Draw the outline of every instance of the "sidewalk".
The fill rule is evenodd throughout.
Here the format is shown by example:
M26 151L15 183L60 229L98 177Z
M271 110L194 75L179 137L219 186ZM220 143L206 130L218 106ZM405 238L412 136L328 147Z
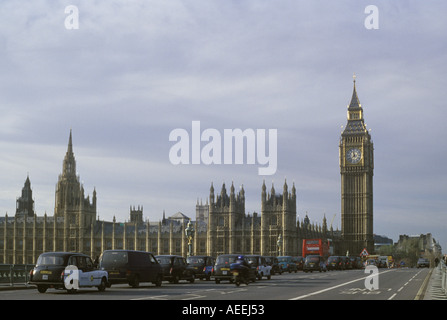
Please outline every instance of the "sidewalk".
M431 275L423 300L447 300L447 296L443 289L441 287L442 275L440 266L434 268Z
M33 285L27 285L23 283L19 283L21 284L15 284L12 286L8 284L0 284L0 291L9 290L13 290L30 289L34 289L37 287Z

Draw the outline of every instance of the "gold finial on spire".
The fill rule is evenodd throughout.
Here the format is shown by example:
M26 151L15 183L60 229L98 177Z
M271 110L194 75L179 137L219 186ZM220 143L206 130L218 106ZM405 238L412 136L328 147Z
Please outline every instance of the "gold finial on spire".
M356 79L356 75L357 74L353 73L353 81L355 85Z

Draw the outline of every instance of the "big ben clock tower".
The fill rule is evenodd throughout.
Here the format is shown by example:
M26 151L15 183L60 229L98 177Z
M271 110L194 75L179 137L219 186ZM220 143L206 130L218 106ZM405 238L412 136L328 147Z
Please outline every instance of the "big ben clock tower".
M359 255L365 247L371 255L374 249L373 232L373 171L374 167L373 156L373 144L369 133L365 125L363 115L363 110L357 95L354 75L354 85L352 98L347 111L347 124L341 135L339 149L341 181L341 210L343 249L345 254L349 251L349 255Z

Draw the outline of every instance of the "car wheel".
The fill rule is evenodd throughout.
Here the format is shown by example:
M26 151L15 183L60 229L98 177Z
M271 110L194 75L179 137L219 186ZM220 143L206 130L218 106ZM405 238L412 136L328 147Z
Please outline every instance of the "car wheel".
M174 284L178 284L179 282L179 276L177 275L176 274L173 278L173 282Z
M159 274L156 278L155 282L154 283L156 287L160 287L162 284L162 276L160 275Z
M195 277L196 276L192 275L189 281L191 282L189 283L194 283L195 279Z
M220 279L215 279L215 283L217 284L220 284Z
M137 275L135 275L131 284L132 287L134 288L138 288L140 283L139 278L139 276Z
M39 285L38 287L37 285L37 289L39 293L45 293L47 291L48 287L43 285Z
M98 287L98 291L103 292L105 291L107 286L107 282L105 278L102 278L100 285Z

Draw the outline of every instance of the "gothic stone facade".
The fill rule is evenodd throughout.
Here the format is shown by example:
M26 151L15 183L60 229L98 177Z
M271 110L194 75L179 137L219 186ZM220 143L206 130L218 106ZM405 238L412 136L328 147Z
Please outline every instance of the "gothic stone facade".
M0 218L0 263L34 263L41 253L51 251L79 251L97 258L104 250L113 249L143 250L159 254L174 254L187 256L187 242L185 231L189 218L180 213L156 222L143 221L143 207L130 207L130 221L124 222L95 220L88 226L76 225L76 221L85 221L85 218L73 219L74 223L66 223L69 212L63 216L18 216ZM284 207L283 194L276 194L273 186L271 193L265 195L264 202L265 183L263 188L262 214L246 214L243 210L243 189L237 195L227 194L224 183L221 193L210 204L196 206L196 219L193 223L194 227L193 253L214 256L227 253L278 255L277 239L280 233L283 239L281 253L289 255L300 255L302 239L327 237L331 233L327 231L326 219L323 219L323 226L312 225L307 217L300 223L295 221L296 214L293 193L286 193L287 203ZM80 210L79 214L86 214ZM288 189L285 183L284 190Z
M154 223L143 220L143 207L130 207L130 218L127 222L107 221L98 221L97 216L97 203L96 190L93 191L92 199L84 194L84 189L76 172L76 165L70 132L68 147L63 163L63 169L56 186L54 216L37 216L34 210L34 201L32 197L31 184L27 176L21 197L17 199L16 215L12 217L0 217L0 263L17 264L34 263L41 253L51 251L73 251L86 253L95 258L105 250L114 249L145 250L158 254L176 254L186 256L188 248L185 231L189 218L180 213L167 219L163 216L162 220ZM193 253L214 256L227 253L260 254L265 255L301 255L302 238L330 238L332 232L328 232L325 217L322 226L310 224L308 216L300 223L297 219L295 185L289 193L287 182L284 182L282 193L277 193L274 187L267 194L265 182L262 186L261 197L261 213L245 214L245 193L243 186L237 194L232 183L229 196L224 183L219 195L215 196L213 184L210 189L209 202L205 205L197 203L194 227ZM282 238L281 247L278 247L278 236Z

